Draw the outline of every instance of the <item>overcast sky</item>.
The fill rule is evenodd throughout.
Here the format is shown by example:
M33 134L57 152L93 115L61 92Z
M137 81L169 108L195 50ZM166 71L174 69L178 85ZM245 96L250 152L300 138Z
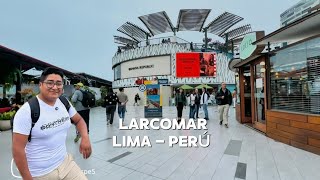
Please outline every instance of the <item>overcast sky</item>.
M165 10L175 26L180 9L212 9L205 25L209 23L220 14L226 11L242 16L244 19L239 25L250 23L254 30L265 30L267 34L279 28L280 26L280 14L300 0L121 0L117 1L101 0L22 0L0 0L0 44L7 47L73 72L83 72L109 80L113 80L113 72L111 68L112 58L116 51L117 47L113 40L113 35L122 35L115 30L127 21L133 22L141 27L144 27L142 22L136 17ZM201 42L204 35L199 32L183 32L177 32L177 36L190 41L197 42ZM215 35L209 34L212 39L218 39Z

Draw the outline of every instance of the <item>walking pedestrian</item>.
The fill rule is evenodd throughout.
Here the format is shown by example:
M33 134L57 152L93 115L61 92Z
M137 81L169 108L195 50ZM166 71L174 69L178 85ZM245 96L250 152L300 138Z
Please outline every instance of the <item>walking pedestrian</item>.
M237 107L236 106L237 98L237 91L235 88L232 94L233 102L233 108Z
M128 101L128 97L124 92L124 88L120 87L122 88L119 88L120 93L118 93L118 113L120 120L121 118L124 123L125 114L126 110L126 104Z
M183 89L178 89L177 93L176 94L175 99L177 111L178 120L176 120L180 123L181 121L183 109L186 105L186 98L183 92Z
M220 121L220 125L224 124L226 128L227 127L228 129L228 114L229 108L232 103L232 97L231 93L226 87L226 83L223 82L221 85L221 89L217 92L216 96L216 100L218 105L219 117Z
M208 99L209 101L210 96L205 87L202 88L202 93L200 103L202 107L205 114L205 118L203 119L209 120L208 113L208 108L207 110L208 103Z
M195 89L195 104L196 118L199 118L199 111L200 107L201 95L199 93L198 89Z
M77 111L85 121L86 125L87 125L88 133L89 135L89 124L90 112L90 108L88 107L83 106L82 101L84 97L82 91L84 87L83 83L80 82L74 85L76 90L75 91L71 99L71 100L74 104L74 106ZM75 136L74 142L78 142L81 137L80 133L77 130L76 132L76 138Z
M106 113L107 125L112 125L113 123L114 115L116 108L116 106L118 102L118 96L114 93L112 88L109 88L108 93L105 97L104 100L104 102L106 106Z

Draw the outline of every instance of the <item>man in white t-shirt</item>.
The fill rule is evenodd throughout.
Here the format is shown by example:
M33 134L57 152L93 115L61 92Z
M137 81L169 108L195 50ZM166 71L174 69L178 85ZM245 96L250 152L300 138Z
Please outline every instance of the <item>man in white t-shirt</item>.
M73 179L78 179L82 180L87 178L66 150L66 139L68 130L71 126L71 122L76 126L82 137L79 149L85 159L90 157L91 153L91 146L87 131L87 127L82 117L77 112L71 104L68 112L66 108L59 98L63 91L63 74L60 70L53 68L47 68L42 73L39 84L40 93L37 97L40 109L40 115L38 120L30 132L32 126L31 111L29 103L24 104L15 115L13 126L13 145L12 147L13 157L21 175L24 180L50 179L62 179L66 180ZM28 139L31 131L31 139L29 142Z

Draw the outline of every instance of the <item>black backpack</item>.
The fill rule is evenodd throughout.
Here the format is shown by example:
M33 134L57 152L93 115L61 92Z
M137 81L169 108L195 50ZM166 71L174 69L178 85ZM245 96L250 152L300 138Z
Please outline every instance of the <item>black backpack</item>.
M83 97L81 101L82 105L85 107L94 107L96 102L95 95L88 90L80 90L82 93Z
M30 106L31 114L31 120L32 118L30 133L28 137L28 140L30 143L31 139L31 135L32 129L37 122L40 116L40 109L39 102L37 98L38 97L32 97L32 98L28 100L29 106ZM64 105L67 111L69 111L70 107L71 107L68 101L64 96L60 96L59 98L60 100ZM13 131L14 116L11 120L11 124L12 130Z

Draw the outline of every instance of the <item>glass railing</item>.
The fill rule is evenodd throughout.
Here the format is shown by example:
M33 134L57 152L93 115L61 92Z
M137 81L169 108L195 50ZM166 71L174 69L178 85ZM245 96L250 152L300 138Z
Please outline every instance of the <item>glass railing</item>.
M165 43L174 43L183 44L187 44L191 43L183 39L176 36L167 36L169 37L164 37L151 39L142 41L138 44L138 47L144 47L144 46L160 44Z
M195 43L189 42L181 38L174 36L167 36L169 37L164 37L151 39L142 41L140 43L133 45L126 45L128 46L121 47L121 51L118 50L117 54L133 49L143 47L154 45L170 43L176 43L182 46L184 46L191 50L191 51L200 52L210 52L214 51L222 53L223 52L228 54L232 54L231 50L230 49L227 53L225 49L220 49L216 44L212 43L208 43L207 48L205 47L205 43ZM234 54L238 53L239 52L235 51Z

